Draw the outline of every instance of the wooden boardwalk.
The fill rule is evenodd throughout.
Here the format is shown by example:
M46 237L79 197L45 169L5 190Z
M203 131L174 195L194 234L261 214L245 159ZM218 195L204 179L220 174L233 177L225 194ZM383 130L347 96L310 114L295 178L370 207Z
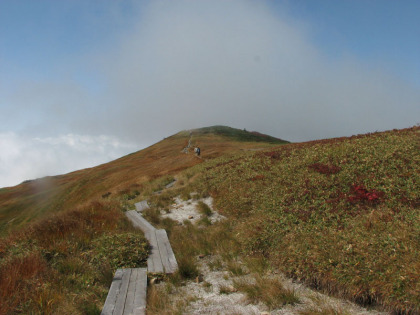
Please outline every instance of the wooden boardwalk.
M151 246L151 252L147 261L147 268L136 268L118 269L115 274L102 311L100 315L144 315L146 308L147 280L147 273L174 273L178 268L177 262L169 241L166 231L163 229L157 230L135 210L126 211L126 215L135 227L139 228L143 231ZM147 202L142 204L148 207Z
M152 225L139 214L134 210L132 210L125 212L125 213L128 218L132 223L135 227L141 229L144 233L146 235L148 233L156 230Z
M115 274L103 309L100 315L144 315L146 307L147 277L147 268L128 268L126 269L118 269Z
M151 246L151 252L148 258L147 264L149 273L174 273L178 269L178 265L166 232L164 229L157 230L146 220L138 213L134 210L126 211L126 215L133 224L134 226L139 228L143 231Z

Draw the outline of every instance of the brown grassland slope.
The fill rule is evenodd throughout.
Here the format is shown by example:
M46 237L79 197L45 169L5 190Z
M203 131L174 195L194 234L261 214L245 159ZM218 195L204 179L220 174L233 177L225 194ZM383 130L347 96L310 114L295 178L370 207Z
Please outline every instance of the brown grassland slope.
M240 139L240 135L249 136L246 132L218 126L219 135L198 129L191 132L181 132L143 150L99 166L63 175L28 181L14 187L0 189L0 225L2 237L0 241L0 314L51 314L99 314L116 268L145 266L149 246L142 233L132 228L122 212L134 198L160 188L169 182L181 171L215 157L242 151L272 147L274 141ZM190 147L189 154L181 152L190 140L192 146L200 145L203 157L196 157ZM281 139L274 142L285 143Z
M99 199L104 195L112 196L119 195L133 196L142 189L142 184L163 176L175 174L182 170L200 163L205 159L214 158L226 154L232 154L243 150L264 148L270 145L268 143L285 143L287 142L273 138L266 139L264 134L256 137L250 133L231 128L218 126L194 130L190 132L184 131L165 139L160 142L145 149L128 155L108 163L95 167L74 172L68 174L27 181L14 187L0 189L0 235L11 229L24 225L49 213L56 213L62 210L72 209L76 205ZM191 136L191 146L200 146L202 151L202 159L196 157L192 154L186 154L181 151L188 143ZM213 129L219 130L219 134L211 133ZM250 135L250 140L243 137Z
M4 235L0 242L0 313L52 313L97 314L100 310L116 267L144 266L148 248L143 235L130 227L122 211L135 202L147 197L154 204L147 215L152 223L167 229L181 270L170 280L179 285L185 279L198 276L193 258L202 253L218 253L225 257L236 255L270 266L317 289L367 305L378 306L395 313L406 314L420 314L420 154L420 127L341 138L292 144L263 135L225 127L215 126L174 135L148 148L106 164L64 175L27 182L17 186L0 190L0 225ZM229 219L219 225L202 221L206 228L186 224L182 226L158 216L178 196L186 200L196 195L213 196L216 209ZM202 158L180 152L190 141L202 148ZM161 189L175 178L179 179L174 187L156 196L152 192ZM170 306L165 304L156 314Z

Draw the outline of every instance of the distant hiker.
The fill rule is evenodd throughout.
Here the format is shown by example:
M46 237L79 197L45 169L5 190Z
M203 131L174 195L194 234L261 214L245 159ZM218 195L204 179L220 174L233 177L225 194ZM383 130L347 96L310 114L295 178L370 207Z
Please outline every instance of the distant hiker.
M201 152L199 147L196 147L195 150L195 154L196 152L197 156L200 156L200 152Z

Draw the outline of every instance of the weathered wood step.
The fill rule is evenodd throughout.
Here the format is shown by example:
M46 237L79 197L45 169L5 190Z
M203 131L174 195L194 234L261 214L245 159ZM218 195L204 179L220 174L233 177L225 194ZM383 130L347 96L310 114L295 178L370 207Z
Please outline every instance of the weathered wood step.
M149 256L147 261L148 271L148 272L153 273L163 273L164 269L160 253L157 239L156 234L156 230L146 233L145 235L149 242L151 248Z
M141 212L145 210L150 208L148 204L147 200L142 200L144 201L141 201L137 203L135 203L136 211Z
M174 186L176 182L176 180L173 180L173 181L166 185L165 188L168 189Z
M144 315L146 307L147 279L147 268L128 268L126 269L118 269L115 274L102 311L100 315Z
M139 228L146 234L152 231L155 231L155 229L150 223L134 210L131 210L126 212L126 215L131 222L132 222L135 227Z
M148 272L153 273L174 273L178 268L177 262L165 230L157 230L146 220L138 213L134 210L125 212L127 216L134 225L142 230L150 244L151 250L147 262Z
M178 269L178 265L174 254L171 246L166 232L164 229L160 229L155 232L159 249L159 251L163 267L165 271L165 273L173 273Z

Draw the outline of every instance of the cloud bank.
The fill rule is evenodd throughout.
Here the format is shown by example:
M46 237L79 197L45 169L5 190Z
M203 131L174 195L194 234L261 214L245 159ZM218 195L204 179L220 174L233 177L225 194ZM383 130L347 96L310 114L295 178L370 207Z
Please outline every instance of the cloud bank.
M123 152L128 153L136 150L136 145L132 144L122 144L115 137L107 136L91 136L70 134L53 137L40 138L38 137L33 138L20 136L14 133L0 133L0 187L15 185L25 180L65 173L83 168L92 167L120 157Z
M159 133L163 136L181 129L217 124L257 130L293 141L299 141L411 126L417 123L420 116L420 94L418 90L391 76L384 70L367 65L351 56L330 60L311 42L307 28L294 22L288 18L272 12L266 2L244 1L203 1L197 2L185 1L169 2L154 2L142 11L136 30L124 37L119 46L101 64L109 85L106 104L108 111L104 118L110 119L108 125L117 120L114 131L123 137L130 134Z

